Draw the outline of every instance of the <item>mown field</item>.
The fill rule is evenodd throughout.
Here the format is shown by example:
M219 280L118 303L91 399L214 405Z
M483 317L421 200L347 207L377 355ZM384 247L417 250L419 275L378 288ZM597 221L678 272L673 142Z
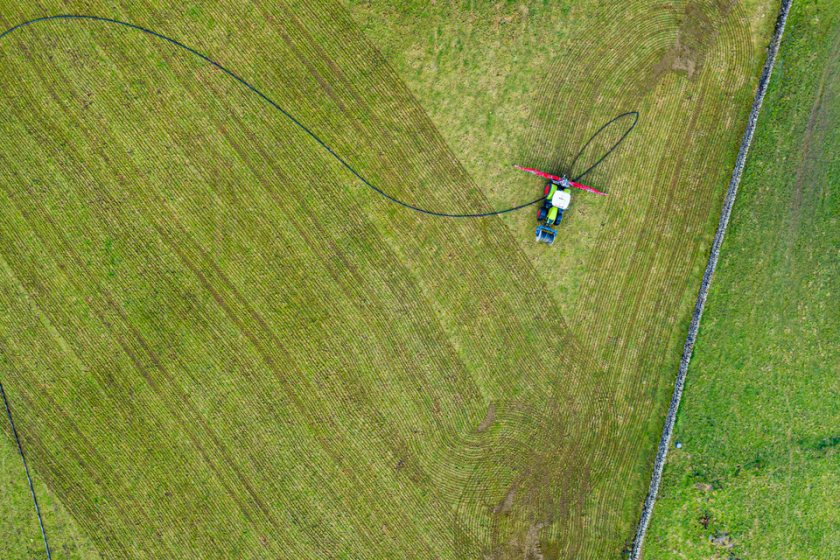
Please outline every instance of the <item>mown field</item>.
M618 557L632 533L646 486L687 320L777 7L769 2L615 3L416 4L347 5L319 2L178 5L142 1L125 7L85 1L72 10L133 21L175 37L223 62L289 109L379 187L412 203L443 211L479 211L534 198L540 184L509 169L511 163L560 168L600 124L621 111L639 110L643 119L618 154L589 178L612 193L606 200L577 196L558 248L534 247L531 214L475 221L435 220L387 203L362 185L290 122L209 65L134 31L92 23L49 22L20 31L0 44L0 143L0 306L0 372L35 473L103 557L162 558L266 557L341 558ZM32 17L68 11L62 2L2 5L3 28ZM25 558L37 550L37 528L31 516L33 540L4 554ZM75 543L70 522L55 522L56 538Z
M823 559L838 558L840 539L836 489L840 487L840 405L840 372L837 253L840 242L838 186L840 178L840 3L833 1L795 2L752 148L695 349L675 433L684 446L671 452L645 547L647 559L756 558Z

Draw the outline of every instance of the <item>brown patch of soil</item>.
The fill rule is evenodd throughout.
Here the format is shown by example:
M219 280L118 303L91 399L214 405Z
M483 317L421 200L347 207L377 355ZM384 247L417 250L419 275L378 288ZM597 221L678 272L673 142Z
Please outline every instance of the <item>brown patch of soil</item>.
M494 509L493 512L494 514L507 513L512 509L513 503L515 497L516 491L516 485L513 485L507 492L504 497Z
M525 554L524 556L525 560L544 560L544 554L543 556L540 546L539 533L543 526L541 522L530 526L525 538Z
M689 79L693 79L702 68L709 47L713 44L722 23L734 6L734 2L712 2L707 5L687 4L684 13L680 15L680 25L674 45L668 50L654 67L652 83L656 84L665 73L672 72L683 74Z
M495 404L491 402L488 407L488 409L485 417L479 425L477 430L480 434L485 431L492 425L495 420L495 413L496 409Z

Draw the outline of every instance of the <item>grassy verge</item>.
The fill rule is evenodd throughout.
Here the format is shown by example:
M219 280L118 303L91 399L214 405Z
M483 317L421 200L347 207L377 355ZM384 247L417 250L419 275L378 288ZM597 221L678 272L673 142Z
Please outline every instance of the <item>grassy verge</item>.
M840 324L832 303L838 296L837 258L840 160L840 3L832 2L795 2L778 64L767 97L700 332L675 433L684 446L671 454L646 544L645 558L831 558L838 546L836 526L840 520L831 490L840 484L837 425L840 421L837 396L840 355L832 339Z

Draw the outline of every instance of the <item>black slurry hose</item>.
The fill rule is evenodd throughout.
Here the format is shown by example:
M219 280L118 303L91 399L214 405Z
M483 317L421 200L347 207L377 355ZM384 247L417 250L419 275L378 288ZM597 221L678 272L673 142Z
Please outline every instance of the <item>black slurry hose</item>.
M448 218L484 218L514 212L542 201L543 197L518 205L502 209L479 213L451 213L435 211L416 206L392 196L373 184L337 153L323 140L293 115L253 85L215 60L193 48L177 40L142 26L106 17L87 15L62 14L37 18L23 22L8 29L0 34L1 41L16 31L35 24L53 21L86 21L110 24L135 30L159 39L200 58L236 81L256 95L288 119L311 138L367 187L392 202L411 210L435 217ZM573 161L572 167L595 138L609 126L620 119L629 116L634 116L633 122L624 133L602 157L582 173L572 179L577 181L599 166L609 155L617 149L635 127L639 118L638 112L632 111L617 116L601 127L584 145ZM19 453L23 461L44 542L47 559L51 560L51 554L45 529L23 449L15 428L7 396L0 385L0 392Z
M177 40L142 26L110 18L88 15L77 15L66 14L41 17L13 26L0 34L0 41L17 30L39 23L54 21L78 21L83 20L110 24L136 30L164 41L196 56L207 62L238 82L282 114L316 142L366 186L390 201L411 210L432 216L446 218L481 218L504 214L516 211L540 202L542 197L523 204L502 209L479 213L450 213L431 210L413 205L387 193L373 184L337 153L323 140L288 111L250 83L215 60L195 49ZM639 116L638 112L632 111L617 116L602 126L586 143L574 159L572 167L594 139L610 125L626 116L634 116L634 121L612 147L598 160L582 173L571 180L578 181L602 163L625 139L636 126Z

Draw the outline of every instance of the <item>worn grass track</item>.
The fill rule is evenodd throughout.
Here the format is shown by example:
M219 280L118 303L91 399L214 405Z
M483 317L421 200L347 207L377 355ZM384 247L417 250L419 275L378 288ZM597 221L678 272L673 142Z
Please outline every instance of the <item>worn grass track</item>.
M704 174L727 162L727 138L737 145L738 116L746 110L763 19L754 7L730 11L705 3L700 9L719 27L694 75L681 74L673 56L682 4L660 26L614 7L570 21L568 32L600 29L617 42L629 26L647 25L637 44L619 44L626 57L604 56L609 43L557 44L551 76L584 75L586 60L600 64L582 83L579 106L561 107L548 80L532 94L545 119L574 123L579 147L586 132L620 111L637 108L651 116L608 173L614 198L570 217L570 227L595 233L568 239L566 251L538 256L522 240L531 236L531 218L516 217L464 223L430 220L375 198L305 136L219 72L148 38L91 24L28 30L0 49L4 120L0 124L0 234L3 375L33 467L104 555L138 557L460 558L531 555L597 557L618 553L640 505L655 439L657 402L663 403L681 312L715 207L716 180ZM168 8L144 1L122 10L91 4L83 11L144 24L209 53L281 102L375 183L410 203L450 211L491 208L521 197L493 171L478 173L492 150L469 157L451 132L461 121L413 91L399 64L375 50L341 6L324 1ZM518 128L508 146L521 163L555 157L567 140L556 128ZM62 9L47 4L0 11L3 26ZM638 69L669 60L661 74L640 81ZM640 185L631 208L623 185ZM562 279L569 291L552 292Z

